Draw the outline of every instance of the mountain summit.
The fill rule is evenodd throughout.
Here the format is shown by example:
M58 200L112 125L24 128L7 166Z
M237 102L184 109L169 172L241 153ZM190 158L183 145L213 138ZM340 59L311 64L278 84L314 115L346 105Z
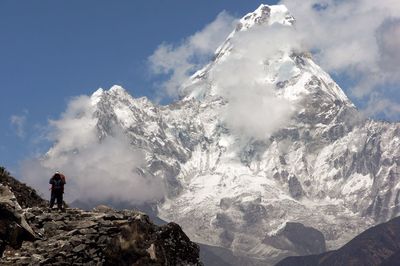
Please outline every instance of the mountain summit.
M332 78L317 65L307 51L303 51L295 36L295 21L284 6L261 5L255 12L247 14L216 52L212 62L194 74L189 81L182 85L182 99L166 106L158 106L144 98L134 99L121 88L115 86L108 91L98 90L89 99L90 105L85 114L79 113L74 119L85 123L96 135L89 140L100 144L121 131L127 139L131 148L140 151L145 162L135 167L142 177L152 182L160 182L165 193L163 199L157 203L159 216L166 220L178 222L189 236L197 242L229 249L239 258L236 263L274 263L287 255L306 255L322 251L320 247L300 248L311 238L330 249L337 248L369 226L398 215L400 211L399 204L400 124L375 121L362 118L355 107ZM51 150L46 160L51 161L61 154L75 156L85 147L84 143L65 143L59 140ZM116 174L109 177L119 180Z

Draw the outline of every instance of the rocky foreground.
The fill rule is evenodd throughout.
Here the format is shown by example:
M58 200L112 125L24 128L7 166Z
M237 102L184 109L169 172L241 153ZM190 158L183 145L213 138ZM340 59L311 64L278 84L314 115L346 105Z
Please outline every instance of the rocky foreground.
M138 211L128 210L118 211L106 206L99 206L91 211L85 211L73 208L67 208L65 212L54 210L50 211L43 206L44 200L38 201L38 206L32 206L22 209L13 192L13 187L4 185L4 176L0 176L0 195L0 243L1 265L202 265L199 259L199 247L189 239L178 225L174 223L158 226L152 223L147 215ZM31 197L36 198L37 194L32 189ZM21 187L19 181L17 186Z

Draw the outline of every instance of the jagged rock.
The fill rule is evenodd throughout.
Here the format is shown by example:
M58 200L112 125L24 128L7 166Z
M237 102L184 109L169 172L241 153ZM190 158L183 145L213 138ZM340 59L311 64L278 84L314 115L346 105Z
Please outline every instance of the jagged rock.
M86 248L86 245L82 244L81 244L77 246L76 246L72 251L76 253L78 253L82 251Z
M14 195L8 187L0 184L0 255L2 255L7 245L9 245L15 248L19 248L24 240L28 240L30 241L34 240L36 236L32 229L26 221L23 215L23 212Z
M124 219L124 215L123 214L115 213L108 213L102 218L105 220L120 220Z
M96 206L93 210L94 212L105 213L114 212L114 209L108 206L104 205L100 205Z
M199 261L198 257L199 251L199 247L195 244L190 242L189 238L185 235L179 225L172 223L159 227L152 224L147 216L138 215L131 218L129 222L121 228L121 233L119 237L113 239L106 249L106 262L111 265L198 265Z
M5 167L0 167L0 183L9 187L18 201L19 205L23 208L38 206L42 206L44 207L48 205L48 201L41 198L34 189L20 182L11 176L4 168Z
M65 213L45 213L32 219L31 224L35 231L42 233L43 238L32 242L24 242L21 247L14 246L14 250L19 248L18 252L7 252L0 261L1 265L12 265L22 263L27 259L21 254L36 254L34 260L28 261L27 265L49 264L58 265L77 265L81 264L90 265L201 265L199 258L199 247L188 238L177 224L171 223L160 227L151 223L147 215L134 211L127 211L121 212L108 209L107 213L95 212L87 212L77 209L67 209ZM36 213L44 210L39 207L36 207L24 210L28 213ZM120 220L109 220L110 217L118 217Z
M298 180L296 176L290 176L288 183L289 188L289 192L292 197L296 199L297 199L301 198L304 192L300 182Z
M97 207L93 212L67 208L65 212L47 212L47 208L37 207L22 209L9 188L0 184L0 250L2 254L5 249L4 255L0 260L0 265L123 265L202 265L199 259L199 247L188 238L178 224L170 223L163 226L153 225L148 216L143 213L131 210L117 211L106 206ZM29 219L29 225L26 221L25 217Z

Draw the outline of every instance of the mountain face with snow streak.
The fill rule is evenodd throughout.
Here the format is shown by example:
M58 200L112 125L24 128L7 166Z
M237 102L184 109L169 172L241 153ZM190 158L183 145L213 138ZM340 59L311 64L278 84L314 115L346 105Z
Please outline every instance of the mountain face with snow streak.
M98 90L90 98L93 107L91 115L99 142L113 134L116 127L122 130L134 148L144 151L146 163L140 170L145 177L162 179L166 193L165 199L158 206L158 214L161 218L179 223L191 239L197 242L229 249L238 256L249 258L255 263L273 263L288 255L306 255L320 250L302 248L302 241L295 243L292 236L306 226L321 241L318 231L324 236L327 249L337 248L371 225L387 220L399 214L400 180L398 172L400 161L400 124L363 119L355 107L335 82L313 60L309 54L297 47L274 42L261 34L273 32L277 37L282 32L290 33L295 26L295 20L284 6L271 6L261 5L256 11L243 17L234 31L218 49L212 62L197 72L182 87L182 99L170 105L158 106L144 98L134 99L122 87L114 86L109 91ZM62 152L61 143L56 143L47 155L48 159ZM246 41L255 34L260 34L260 43ZM287 228L292 222L301 226Z

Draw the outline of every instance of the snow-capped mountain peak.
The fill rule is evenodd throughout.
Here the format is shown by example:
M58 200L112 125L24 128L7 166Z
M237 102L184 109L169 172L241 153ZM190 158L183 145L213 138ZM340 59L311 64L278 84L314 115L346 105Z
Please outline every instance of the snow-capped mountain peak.
M259 25L264 24L273 25L274 23L278 23L284 25L293 25L295 20L290 14L286 6L282 5L270 5L272 6L262 4L253 12L249 13L239 20L239 22L236 28L236 31L241 31L246 30L255 25Z
M300 50L302 46L298 44L296 38L288 43L290 38L286 35L295 34L296 29L292 26L295 20L284 5L261 5L253 12L249 13L240 19L235 30L228 36L226 40L216 51L214 60L203 68L195 73L183 87L184 100L196 99L201 100L221 96L227 100L221 92L221 88L235 82L239 81L247 87L251 87L250 83L256 83L267 88L272 88L275 96L291 102L301 110L304 106L304 101L308 98L314 98L318 95L323 95L324 101L340 102L354 109L354 106L341 89L326 72L321 69L313 60L309 52ZM284 31L288 28L292 31L285 33L284 38L280 35L279 31ZM285 27L272 30L268 29L277 24ZM220 77L221 69L225 72L223 78Z

